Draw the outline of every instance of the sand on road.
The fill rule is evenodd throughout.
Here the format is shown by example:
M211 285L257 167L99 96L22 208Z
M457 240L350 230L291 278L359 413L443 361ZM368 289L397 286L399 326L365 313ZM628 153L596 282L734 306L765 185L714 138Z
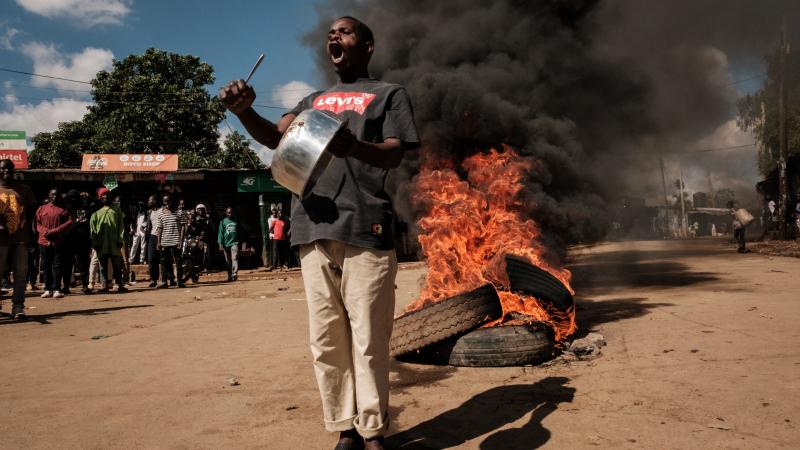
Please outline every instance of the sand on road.
M800 260L751 254L741 256L722 240L706 240L609 243L573 250L571 257L578 303L579 335L598 330L609 340L600 358L550 366L479 369L394 363L392 372L391 445L401 448L528 449L533 448L792 449L800 447L800 350L796 344L800 335ZM7 300L0 315L0 448L210 448L331 449L336 438L324 431L308 346L306 310L301 278L291 276L268 281L248 281L166 290L137 289L126 295L72 296L61 300L29 298L29 322L20 323L9 320ZM416 297L423 270L417 264L400 271L397 282L398 311Z

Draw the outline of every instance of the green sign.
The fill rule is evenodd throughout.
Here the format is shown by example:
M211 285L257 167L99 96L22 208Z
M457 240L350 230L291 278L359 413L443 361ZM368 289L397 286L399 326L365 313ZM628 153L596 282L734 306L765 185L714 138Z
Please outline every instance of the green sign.
M270 172L253 172L251 173L241 173L237 174L237 191L240 192L263 193L288 193L289 191L275 181L272 177Z
M106 175L103 181L103 185L108 189L112 191L118 187L118 181L115 174L110 174L112 175Z
M26 131L4 131L0 130L0 140L7 140L5 139L13 140L26 140Z

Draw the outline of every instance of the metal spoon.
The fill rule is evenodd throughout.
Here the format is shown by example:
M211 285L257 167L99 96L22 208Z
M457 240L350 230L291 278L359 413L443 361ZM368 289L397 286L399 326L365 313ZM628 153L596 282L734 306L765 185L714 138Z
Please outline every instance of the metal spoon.
M252 68L250 72L245 81L245 84L249 83L250 80L253 75L262 62L265 56L262 52L255 64Z

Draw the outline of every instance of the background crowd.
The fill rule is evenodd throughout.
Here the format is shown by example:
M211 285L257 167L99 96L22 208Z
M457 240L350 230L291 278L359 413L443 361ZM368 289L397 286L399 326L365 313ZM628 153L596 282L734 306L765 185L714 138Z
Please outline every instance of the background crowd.
M148 264L150 288L184 287L188 279L197 282L200 276L214 267L216 252L224 257L229 282L237 280L240 254L253 251L248 246L248 233L238 220L233 207L227 207L221 221L214 220L202 202L190 210L183 199L177 199L169 194L149 196L147 203L139 202L126 215L121 196L115 196L106 186L90 192L52 187L41 205L30 188L15 179L13 161L0 159L0 271L4 288L12 289L12 317L25 318L25 290L36 290L42 282L42 298L62 298L78 290L83 294L116 292L125 293L128 285L136 282L131 264ZM288 245L290 230L289 222L276 208L268 218L269 236L269 260L264 263L271 269L283 270L289 267L295 259Z

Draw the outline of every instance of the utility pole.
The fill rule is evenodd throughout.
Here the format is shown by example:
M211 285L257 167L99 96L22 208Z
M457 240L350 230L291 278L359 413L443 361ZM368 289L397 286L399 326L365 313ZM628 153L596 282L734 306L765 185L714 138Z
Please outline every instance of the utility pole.
M679 191L681 207L681 233L684 238L688 235L687 224L687 220L684 199L684 185L682 171L682 164L680 156L678 160L679 166Z
M711 202L710 201L711 205L712 208L716 208L716 204L715 200L714 191L713 185L711 177L710 168L707 168L707 178L709 190L709 195Z
M670 212L670 208L667 191L665 173L663 156L660 160L662 179L665 203L665 211L666 229L667 237L671 237L671 231Z
M790 45L788 41L786 29L786 19L784 18L783 30L782 34L780 54L779 85L779 158L778 162L779 182L778 226L780 235L782 239L788 239L788 229L786 220L788 204L788 190L787 183L786 164L788 149L788 135L786 111L787 96L785 83L786 79L785 71L787 58L790 52Z

